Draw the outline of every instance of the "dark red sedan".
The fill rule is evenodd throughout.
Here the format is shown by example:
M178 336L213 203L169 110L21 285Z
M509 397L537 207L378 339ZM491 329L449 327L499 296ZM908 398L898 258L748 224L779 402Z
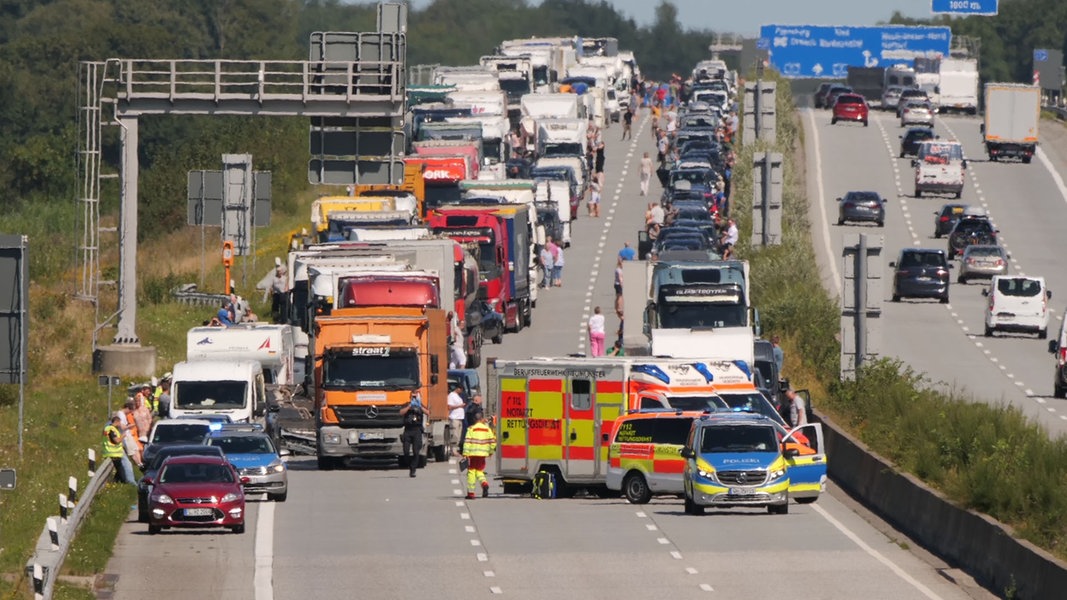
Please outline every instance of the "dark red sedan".
M839 121L855 121L862 122L864 126L868 126L868 122L869 108L864 97L858 94L842 94L838 96L833 106L831 123L835 124Z
M160 468L149 499L149 534L155 534L165 528L176 527L227 527L237 534L245 531L245 498L240 478L231 464L221 457L205 456L176 456L167 459Z

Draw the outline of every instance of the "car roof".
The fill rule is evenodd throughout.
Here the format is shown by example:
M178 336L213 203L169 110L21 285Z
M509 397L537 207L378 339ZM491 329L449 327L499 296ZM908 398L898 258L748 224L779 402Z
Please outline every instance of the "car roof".
M709 427L729 425L747 425L774 426L775 422L768 417L760 413L723 411L702 415L695 423L700 426L705 427Z
M247 431L222 429L220 430L212 431L207 437L207 439L214 439L222 437L265 437L269 439L270 437L266 432L260 431Z
M224 457L205 455L183 455L179 456L173 456L166 459L164 466L171 464L214 464L229 465L230 463Z
M945 251L942 249L928 248L903 248L901 251L902 254L919 253L928 253L945 254Z

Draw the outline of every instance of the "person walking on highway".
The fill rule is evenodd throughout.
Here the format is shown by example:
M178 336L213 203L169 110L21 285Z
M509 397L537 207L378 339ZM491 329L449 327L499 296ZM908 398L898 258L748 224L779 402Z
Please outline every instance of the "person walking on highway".
M562 273L565 262L564 259L563 249L557 244L553 243L553 285L556 287L562 287Z
M467 359L464 349L464 334L462 329L459 324L458 319L453 312L449 312L447 316L449 323L450 333L449 337L451 345L450 350L450 368L455 369L465 368Z
M600 217L600 212L599 208L601 200L601 184L600 177L594 177L591 182L590 187L590 197L588 203L588 208L589 216L594 217Z
M653 163L648 152L644 152L640 166L640 188L642 196L647 196L649 185L653 171Z
M622 117L623 123L623 131L621 140L632 139L632 129L633 113L628 106Z
M808 424L807 409L804 399L791 388L786 391L786 404L789 410L789 422L792 427L799 427Z
M116 480L122 483L134 484L135 480L132 465L124 450L122 427L122 418L116 414L111 419L108 425L103 430L104 437L103 444L103 459L111 459L115 472Z
M729 219L726 231L723 235L721 242L721 253L723 259L730 259L733 255L733 248L737 243L739 236L738 229L735 220L731 218Z
M456 383L447 397L447 406L449 409L449 419L450 433L449 438L452 453L456 455L460 454L461 435L463 431L465 423L465 408L466 404L461 395L462 386Z
M554 262L552 252L547 242L540 250L540 259L543 276L540 285L541 288L546 288L552 285L552 281Z
M596 357L604 356L605 332L605 318L601 311L601 307L597 306L594 309L594 314L589 318L587 327L590 344L591 356Z
M486 421L484 412L476 412L475 416L476 422L468 428L463 447L463 455L468 459L467 488L466 499L475 499L475 491L480 483L482 498L487 497L489 493L489 486L485 473L487 459L496 451L497 443L495 435Z
M418 394L414 393L411 400L400 412L403 424L403 431L401 437L404 461L409 466L409 477L416 478L416 470L420 461L424 430L424 410Z

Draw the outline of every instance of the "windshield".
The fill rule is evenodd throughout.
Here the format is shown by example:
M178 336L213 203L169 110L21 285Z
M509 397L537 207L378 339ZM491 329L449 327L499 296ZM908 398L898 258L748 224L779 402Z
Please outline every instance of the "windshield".
M545 85L549 82L548 75L549 77L549 70L547 65L540 66L535 66L532 68L534 80L538 86Z
M708 328L739 327L747 325L746 318L746 310L744 304L690 303L674 303L666 301L661 304L659 311L660 327L668 329L685 328Z
M234 478L231 469L226 465L214 463L181 463L166 465L160 474L159 483L164 484L187 483L234 483Z
M181 409L203 410L238 409L246 406L247 381L183 381L174 383L174 389L172 394L175 407Z
M684 180L696 185L708 187L708 174L704 171L672 171L670 181L672 185L680 180Z
M366 355L356 356L346 353L328 354L323 366L324 390L351 389L409 390L418 388L420 382L419 375L419 364L417 355L410 353L399 354L393 353L387 356L370 356Z
M700 452L704 453L725 452L776 452L778 448L777 436L773 427L766 425L730 425L722 426L703 427L701 437Z
M670 396L666 398L670 408L686 411L701 411L708 410L713 411L720 409L727 408L726 403L719 397L715 395L711 395L691 396L688 395L684 396Z
M528 80L524 78L500 78L499 83L501 90L505 92L509 100L512 101L520 99L522 95L530 92L530 85Z
M157 425L156 429L150 442L153 443L174 443L185 442L198 443L202 442L205 436L209 433L210 429L208 425L197 423L190 423L188 424L177 424Z
M932 142L928 142L920 145L918 159L935 159L943 161L958 161L963 159L962 148L959 144L952 144Z
M172 449L165 447L158 452L148 470L158 471L167 458L178 455L185 456L193 455L212 456L221 456L222 452L215 448L208 446L199 446L195 447L183 446Z
M578 142L571 143L551 143L545 145L543 156L581 156L584 152L583 144Z
M427 207L437 207L442 205L458 203L461 196L460 188L456 185L451 183L444 185L432 185L427 182L425 189L425 203Z
M478 263L479 273L482 280L496 279L499 276L500 270L496 262L496 248L494 242L484 241L478 242Z
M208 439L208 444L221 448L225 454L277 454L270 439L266 436L240 435L233 436L214 436Z
M1020 278L1001 278L998 282L997 287L999 292L1005 295L1021 297L1033 297L1040 294L1042 287L1040 281L1032 279Z
M753 392L725 393L720 395L723 401L732 409L747 412L757 413L766 416L779 423L784 425L785 421L770 402L759 392L751 391Z
M495 164L501 162L503 151L503 143L501 139L496 139L482 138L483 146L483 156L489 159L490 164Z

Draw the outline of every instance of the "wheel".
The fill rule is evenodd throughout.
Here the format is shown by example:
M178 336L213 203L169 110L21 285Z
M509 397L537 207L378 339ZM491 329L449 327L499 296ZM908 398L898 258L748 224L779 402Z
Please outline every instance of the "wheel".
M148 528L148 533L151 535L155 535L159 533L162 529L162 527L157 525L149 525Z
M1038 331L1038 339L1046 339L1048 333L1047 328L1043 328Z
M868 125L868 120L864 119L862 122L864 127L867 127Z
M523 321L526 328L532 326L532 307L528 306L522 314Z
M905 154L902 150L899 154L899 158L905 158Z
M835 125L837 121L836 117L832 117L831 122L832 125Z
M891 300L893 302L900 302L901 298L901 296L897 294L893 294Z
M444 462L448 460L448 455L447 450L445 445L438 445L431 448L434 458L434 462Z
M935 230L934 234L934 238L936 239L940 239L942 236L940 232L940 231Z
M1062 399L1067 397L1067 388L1059 385L1054 385L1054 397Z
M809 504L814 503L817 499L817 497L805 497L801 498L797 498L795 499L798 504Z
M503 340L503 336L504 335L501 334L494 336L490 339L493 344L501 344Z
M337 462L334 457L318 456L317 459L317 465L319 470L327 471L334 470L337 466Z
M992 337L994 329L987 325L984 328L984 337Z
M1022 162L1025 164L1030 164L1032 159L1030 156L1025 156L1022 158Z
M836 225L841 226L845 224L845 220L841 218L839 218Z
M693 501L686 495L684 502L685 502L684 509L685 513L691 515L700 515L704 514L704 507L697 504Z
M138 510L138 522L143 523L147 523L149 520L149 512L147 504L147 499L142 499L139 495L137 508Z
M914 194L915 198L921 198L922 196L922 192L920 189L916 188Z
M879 227L884 227L884 221L878 220L880 221L876 221L876 226Z
M957 279L958 284L966 284L967 282L967 278L961 274Z
M788 500L786 503L779 505L768 505L767 508L769 514L776 514L780 515L784 514L788 514L789 510L789 505Z
M644 477L638 473L628 474L623 482L623 492L628 501L633 504L644 504L649 502L652 496L651 491Z
M274 494L268 494L267 496L268 500L275 502L285 502L287 498L287 488L286 491L280 493Z
M946 294L938 299L941 304L945 304L949 303L949 298L948 294Z
M958 191L957 191L954 193L954 197L957 199L961 198L962 194L962 190Z
M242 522L242 524L233 526L231 527L231 531L235 534L243 534L245 531L245 526Z

